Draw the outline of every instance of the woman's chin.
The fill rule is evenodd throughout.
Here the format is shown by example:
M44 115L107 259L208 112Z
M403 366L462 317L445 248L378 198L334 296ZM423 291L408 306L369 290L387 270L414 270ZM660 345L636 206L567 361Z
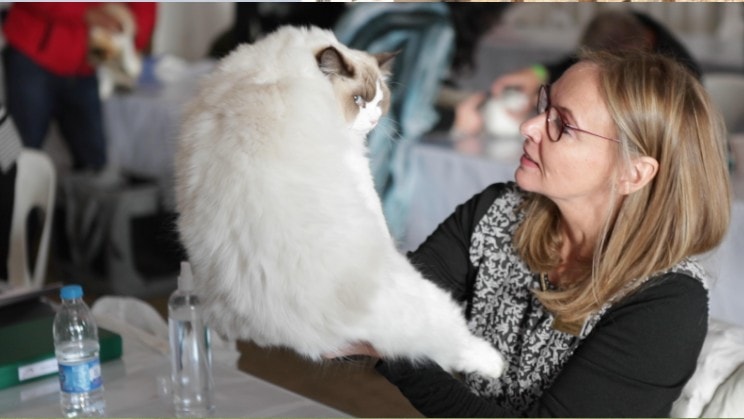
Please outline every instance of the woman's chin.
M523 190L529 192L534 192L538 189L534 173L529 173L532 171L526 170L521 166L516 169L514 177L517 185Z

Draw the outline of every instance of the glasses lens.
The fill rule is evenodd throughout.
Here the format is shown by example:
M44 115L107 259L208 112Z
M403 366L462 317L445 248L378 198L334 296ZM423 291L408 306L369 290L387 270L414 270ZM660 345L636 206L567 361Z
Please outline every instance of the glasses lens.
M541 85L538 93L537 110L538 114L546 113L546 130L548 134L548 138L552 141L558 141L563 128L562 125L562 121L557 111L550 107L548 85Z
M564 129L563 122L559 114L554 108L550 107L546 114L546 122L548 135L550 140L556 143L560 138Z
M545 85L541 85L538 95L537 108L537 114L541 114L546 111L546 110L548 106L548 100L547 89Z

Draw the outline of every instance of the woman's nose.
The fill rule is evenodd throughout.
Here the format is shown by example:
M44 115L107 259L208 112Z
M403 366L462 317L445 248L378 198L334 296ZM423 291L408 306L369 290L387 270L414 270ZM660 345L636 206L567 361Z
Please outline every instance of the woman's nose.
M520 126L520 133L524 138L529 139L537 143L541 141L547 133L545 131L545 114L538 114L524 121Z

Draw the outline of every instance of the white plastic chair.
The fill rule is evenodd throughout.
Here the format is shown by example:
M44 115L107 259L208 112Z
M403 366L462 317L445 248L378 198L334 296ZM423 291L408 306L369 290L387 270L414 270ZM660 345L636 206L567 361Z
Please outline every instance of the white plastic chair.
M41 288L45 279L52 225L56 187L56 172L51 160L45 153L36 150L23 149L17 160L17 170L14 203L10 235L10 241L8 261L8 285L13 288ZM38 249L33 265L33 272L30 272L27 245L27 218L33 208L40 208L43 213L43 221Z
M710 95L714 103L721 113L724 119L726 127L729 132L735 132L744 128L744 76L739 74L729 73L708 73L703 76L703 84Z

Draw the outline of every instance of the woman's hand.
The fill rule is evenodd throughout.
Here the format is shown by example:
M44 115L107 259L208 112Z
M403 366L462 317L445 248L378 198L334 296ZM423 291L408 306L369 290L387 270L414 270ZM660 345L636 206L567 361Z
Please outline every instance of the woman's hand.
M530 97L535 96L539 89L540 84L544 82L535 72L531 66L517 71L503 75L494 80L491 86L491 95L498 97L505 90L509 88L515 88L523 92Z
M458 104L455 109L455 118L453 126L453 131L459 135L472 136L479 135L483 129L484 123L480 108L487 96L485 93L479 92L469 96Z
M381 358L380 354L376 350L370 343L366 342L358 342L350 345L336 352L324 354L322 358L331 359L352 356L360 355L367 356L375 358Z

